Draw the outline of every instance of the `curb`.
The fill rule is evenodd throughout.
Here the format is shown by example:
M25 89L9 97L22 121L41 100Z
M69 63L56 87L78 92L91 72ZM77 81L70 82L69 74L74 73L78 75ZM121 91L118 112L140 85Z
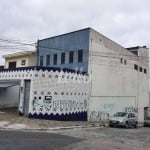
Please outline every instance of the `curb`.
M26 128L18 129L14 128L0 127L0 130L13 131L46 131L44 132L49 131L57 131L61 130L76 129L85 129L89 128L87 129L92 128L90 129L104 128L104 126L98 126L100 127L94 126L88 125L90 126L75 126L61 127L47 128Z

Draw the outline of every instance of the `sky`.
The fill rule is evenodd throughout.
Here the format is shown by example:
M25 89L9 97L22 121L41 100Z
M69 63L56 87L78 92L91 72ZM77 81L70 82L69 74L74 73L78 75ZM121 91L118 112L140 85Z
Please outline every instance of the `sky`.
M141 46L145 45L150 48L150 0L0 0L0 39L4 39L17 40L24 41L28 43L36 42L37 40L77 30L84 28L90 27L96 30L124 47ZM9 51L7 47L7 52L3 47L2 50L0 46L0 65L5 61L1 58L1 54L10 53L15 49Z

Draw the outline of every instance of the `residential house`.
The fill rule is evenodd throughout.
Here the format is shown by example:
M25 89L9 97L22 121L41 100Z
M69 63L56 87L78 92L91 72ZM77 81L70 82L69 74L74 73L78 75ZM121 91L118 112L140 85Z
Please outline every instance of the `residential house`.
M12 53L4 55L3 56L4 60L5 58L5 67L3 68L11 68L9 69L13 68L22 67L35 66L36 64L36 57L37 59L36 55L36 51L24 51L20 52Z
M11 80L7 80L1 81L0 86L0 108L17 107L19 102L20 83L19 79L14 81L12 78ZM24 52L19 52L3 55L3 57L5 60L5 65L2 69L1 67L1 72L4 72L4 68L8 70L6 71L11 71L7 69L13 69L18 67L22 67L35 66L36 64L36 51L22 51Z

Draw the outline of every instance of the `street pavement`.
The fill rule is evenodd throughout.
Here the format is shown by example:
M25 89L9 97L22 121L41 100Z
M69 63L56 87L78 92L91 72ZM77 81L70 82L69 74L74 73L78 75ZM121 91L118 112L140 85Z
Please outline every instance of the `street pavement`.
M69 130L63 131L65 130L54 132L61 135L68 135L71 137L80 138L85 140L74 144L72 144L62 148L61 150L150 150L150 128L146 128L142 127L136 129L132 128L128 129L120 128L109 128L105 127L107 128L96 128L98 129L93 128L77 129Z
M0 150L27 150L25 149L31 150L29 149L35 150L33 149L40 150L150 150L150 128L147 128L141 127L137 129L131 128L133 129L113 128L109 128L105 127L107 128L77 128L71 129L61 130L37 131L24 131L0 130Z
M150 128L140 127L136 129L132 128L128 129L120 128L114 128L102 127L102 123L95 124L79 121L55 121L49 120L33 119L26 117L22 116L18 116L16 109L7 109L3 110L0 110L0 150L7 150L11 149L18 150L32 149L41 150L118 150L116 149L123 150L150 150Z
M77 143L78 142L83 140L79 138L76 138L68 136L51 133L34 132L12 131L6 131L2 130L4 131L0 131L0 150L58 150L71 144Z
M77 121L62 121L46 120L30 118L24 116L20 116L17 114L17 110L16 108L12 108L10 109L1 109L0 112L0 129L6 129L23 130L45 130L56 129L63 128L80 127L87 126L87 122Z
M10 109L1 109L0 112L0 129L25 130L55 130L60 129L77 128L81 128L86 127L93 126L93 122L92 124L85 121L60 121L50 120L38 119L30 118L22 116L20 116L17 114L17 110L16 108L12 108ZM101 126L101 123L98 123L98 126Z

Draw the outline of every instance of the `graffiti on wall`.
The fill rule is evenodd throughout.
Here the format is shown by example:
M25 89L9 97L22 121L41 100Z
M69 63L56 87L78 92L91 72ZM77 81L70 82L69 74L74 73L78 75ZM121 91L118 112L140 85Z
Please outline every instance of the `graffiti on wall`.
M89 117L89 119L95 121L108 120L110 116L112 109L113 111L114 105L113 103L110 104L104 104L102 110L100 111L101 110L95 111L91 111Z
M102 109L97 111L98 110L91 111L89 115L89 120L94 121L104 121L109 119L109 117L115 113L115 105L113 104L104 104ZM126 112L127 112L130 113L128 112L137 113L138 111L138 109L132 106L128 107L123 107L121 111Z
M38 110L39 111L43 111L43 106L40 101L41 100L37 100L34 98L32 102L32 111L34 111Z
M114 104L112 103L110 104L104 104L103 108L104 108L105 111L110 112L113 110L114 106Z
M52 107L52 96L45 96L45 99L43 101L43 106L44 106L46 111L50 111Z
M69 112L73 112L86 111L87 109L87 100L77 100L79 101L75 100L54 100L52 96L45 96L43 99L40 97L37 99L35 96L32 102L32 111L35 112L43 112L45 110L47 112L51 112L51 113L55 112L60 113Z
M95 121L108 120L110 115L109 112L105 111L91 111L90 114L90 120Z
M128 112L137 113L138 111L138 109L132 106L130 107L124 107L123 110L124 112Z

